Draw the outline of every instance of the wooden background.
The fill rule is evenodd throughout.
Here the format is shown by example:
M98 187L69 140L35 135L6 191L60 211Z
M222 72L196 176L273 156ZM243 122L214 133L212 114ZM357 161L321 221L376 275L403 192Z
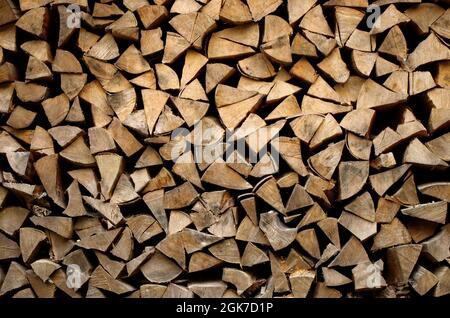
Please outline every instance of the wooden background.
M302 297L440 297L450 293L450 230L447 213L450 197L450 20L449 1L393 0L120 0L0 0L0 297ZM260 153L256 160L249 155Z

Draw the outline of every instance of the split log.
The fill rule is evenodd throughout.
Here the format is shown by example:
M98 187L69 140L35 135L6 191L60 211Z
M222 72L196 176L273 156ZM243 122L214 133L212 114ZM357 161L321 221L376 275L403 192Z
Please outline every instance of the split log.
M421 251L422 247L419 245L403 245L388 249L387 254L386 264L387 268L389 274L387 278L387 281L394 284L403 284L407 282L415 266Z
M374 264L369 261L358 264L355 268L352 269L353 278L355 285L355 290L359 291L379 289L387 286L386 282L381 273L383 269L383 262L380 260Z
M411 277L410 282L409 282L412 287L418 294L422 296L424 295L432 288L437 284L439 280L438 279L433 273L429 271L425 268L419 265L418 265L414 272L412 273Z

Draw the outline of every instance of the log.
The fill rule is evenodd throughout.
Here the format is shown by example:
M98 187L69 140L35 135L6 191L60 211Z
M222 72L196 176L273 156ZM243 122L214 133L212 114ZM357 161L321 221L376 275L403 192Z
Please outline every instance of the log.
M407 282L415 266L419 256L422 248L420 245L415 245L411 244L409 245L405 245L394 247L388 249L387 254L386 265L389 272L389 276L387 277L387 281L394 284L403 284Z
M18 244L8 238L4 235L0 233L0 240L1 244L0 253L0 259L5 260L14 259L20 257L21 253L21 251Z
M28 281L26 277L26 270L23 266L18 263L13 261L10 265L7 272L0 290L0 295L4 295L12 292L24 286L28 285Z
M382 225L379 233L374 237L374 241L372 246L372 250L376 250L390 247L395 245L406 244L411 242L411 237L407 229L401 222L398 218L394 218L391 223Z
M438 279L439 280L434 291L433 295L436 297L440 297L448 294L449 293L448 282L448 267L443 266L438 268L433 272Z
M7 234L13 237L21 227L29 215L30 211L24 208L11 206L12 207L7 207L3 209L0 213L0 229Z
M363 291L383 288L386 286L386 282L381 273L383 269L383 262L380 260L374 264L369 261L364 262L359 264L354 268L352 270L353 280L355 284L355 290L359 291Z
M401 210L403 214L422 219L438 223L445 224L447 213L447 205L445 201L440 202L424 204L407 208Z
M409 282L411 286L418 294L422 296L424 295L432 288L437 284L439 280L438 279L434 274L425 268L419 265L416 270L412 273L410 282Z

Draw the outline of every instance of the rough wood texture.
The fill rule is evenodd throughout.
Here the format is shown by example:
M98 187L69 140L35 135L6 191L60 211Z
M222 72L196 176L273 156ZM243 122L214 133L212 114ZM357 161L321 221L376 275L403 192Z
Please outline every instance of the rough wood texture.
M0 0L0 297L202 297L425 297L450 295L450 232L448 210L450 199L450 96L449 1L425 0L116 0ZM80 6L80 26L67 8L70 3ZM378 5L380 16L373 18L369 5Z

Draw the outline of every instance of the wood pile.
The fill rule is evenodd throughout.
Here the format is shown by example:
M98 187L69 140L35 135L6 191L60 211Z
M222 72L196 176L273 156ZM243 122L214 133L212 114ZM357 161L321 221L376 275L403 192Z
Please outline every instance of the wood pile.
M428 295L437 297L450 294L450 227L447 212L450 199L450 13L448 0L327 0L0 0L0 297L277 297L414 297Z

